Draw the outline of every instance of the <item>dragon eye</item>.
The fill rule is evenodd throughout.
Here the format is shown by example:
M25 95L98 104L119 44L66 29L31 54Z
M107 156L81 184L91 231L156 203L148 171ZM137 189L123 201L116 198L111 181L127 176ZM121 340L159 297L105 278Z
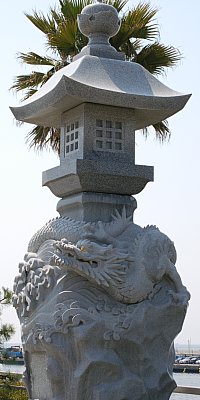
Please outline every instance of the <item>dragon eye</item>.
M85 247L83 246L81 246L80 250L82 251L86 251Z

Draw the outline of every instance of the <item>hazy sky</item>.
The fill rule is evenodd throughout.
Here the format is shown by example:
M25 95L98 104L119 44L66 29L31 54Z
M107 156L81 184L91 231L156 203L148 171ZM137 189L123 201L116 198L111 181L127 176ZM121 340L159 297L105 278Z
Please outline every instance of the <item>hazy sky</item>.
M169 143L161 146L151 135L146 141L138 131L136 138L136 162L140 164L155 165L155 182L148 184L141 194L136 196L138 207L134 219L139 225L155 224L175 242L178 254L177 268L192 297L182 332L176 340L180 343L200 343L199 300L200 283L199 260L200 236L200 219L199 215L200 193L199 177L200 165L200 145L199 122L200 89L199 68L200 63L199 46L199 26L200 4L199 0L192 0L188 3L181 0L155 0L150 3L159 7L158 21L160 26L161 40L164 44L170 44L178 47L184 56L179 66L160 79L166 84L177 91L194 94L184 110L169 119L172 135ZM15 53L33 51L44 55L46 50L42 34L23 15L24 11L29 12L33 9L46 11L57 2L44 0L18 0L11 3L4 1L1 5L1 86L1 155L0 159L1 187L0 228L1 258L1 285L12 287L13 280L18 271L18 262L22 260L29 240L34 232L52 217L56 216L56 206L57 200L49 190L41 187L41 175L43 171L58 164L58 159L53 154L45 152L40 156L32 150L28 151L25 141L25 136L32 126L27 124L22 127L17 127L8 105L17 105L21 99L8 90L15 75L27 73L32 69L19 64ZM2 320L18 324L15 311L6 309ZM18 341L20 336L18 327L13 341ZM131 1L130 6L139 2Z

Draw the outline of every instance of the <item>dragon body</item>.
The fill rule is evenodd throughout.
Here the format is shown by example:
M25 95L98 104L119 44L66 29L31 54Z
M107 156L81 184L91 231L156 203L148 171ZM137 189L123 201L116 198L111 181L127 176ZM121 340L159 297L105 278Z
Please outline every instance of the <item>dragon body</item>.
M28 252L37 253L40 247L48 240L60 240L64 238L69 242L73 243L77 243L81 239L85 237L90 237L95 233L96 237L100 240L105 240L109 243L110 239L112 241L116 238L122 237L125 232L129 229L133 230L139 232L142 228L137 225L132 223L131 218L132 217L126 218L126 213L124 208L121 216L116 210L116 216L113 216L113 221L108 223L103 223L99 221L98 223L88 223L81 221L77 221L63 216L53 219L48 222L40 229L34 234L30 241L28 245ZM100 238L100 233L102 235Z
M126 218L126 212L124 208L122 214L116 213L112 222L108 223L99 222L95 223L87 223L70 219L66 217L60 217L50 221L33 236L28 245L28 251L25 255L24 260L19 266L19 275L15 278L13 299L15 307L22 316L26 316L36 308L39 300L43 302L61 277L73 272L74 276L82 277L97 287L108 293L115 301L128 304L134 304L142 301L154 295L158 288L158 284L166 277L170 280L175 292L184 294L186 290L182 284L181 279L175 267L176 257L176 251L174 245L168 237L162 233L154 226L149 226L142 228L132 222L130 217Z
M86 239L78 241L76 245L70 244L64 239L54 244L56 250L50 262L52 266L56 265L69 271L73 271L89 280L93 283L102 287L118 301L123 303L132 304L140 302L146 299L159 289L156 286L165 276L169 278L174 286L175 289L179 294L183 288L180 277L175 267L176 256L176 252L173 244L167 236L162 233L154 226L149 226L141 231L132 242L131 249L122 249L114 247L113 244L100 244L94 241Z

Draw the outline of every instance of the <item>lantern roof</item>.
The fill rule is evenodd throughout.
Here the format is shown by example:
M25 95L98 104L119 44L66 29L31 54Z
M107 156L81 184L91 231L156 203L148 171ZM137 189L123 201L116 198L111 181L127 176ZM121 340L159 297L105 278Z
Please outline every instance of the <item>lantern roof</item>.
M183 108L191 95L176 92L162 83L139 64L132 62L100 57L89 55L84 55L55 73L36 93L17 107L11 107L12 112L17 120L45 126L52 126L59 127L61 124L61 117L62 113L76 106L86 102L114 106L135 109L136 124L135 129L140 129L165 119L169 117Z

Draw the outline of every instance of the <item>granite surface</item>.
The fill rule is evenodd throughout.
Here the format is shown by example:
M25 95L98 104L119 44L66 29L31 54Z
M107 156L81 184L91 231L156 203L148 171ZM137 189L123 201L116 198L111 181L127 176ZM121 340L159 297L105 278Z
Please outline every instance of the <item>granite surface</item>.
M109 43L109 39L117 34L120 28L121 22L117 11L112 5L101 2L98 2L87 5L78 16L78 23L79 29L83 35L87 36L89 40L87 46L84 47L79 54L72 59L75 60L85 55L91 55L106 58L125 60L125 56L124 53L116 51L116 49Z
M62 117L62 121L60 155L60 166L48 170L43 172L43 185L49 187L53 194L59 197L63 198L83 192L103 193L125 195L133 195L139 193L145 186L149 182L153 181L153 167L149 166L135 165L135 132L134 128L136 121L134 110L85 103L64 113Z
M126 213L127 217L131 217L133 220L133 213L137 207L137 203L134 197L130 196L103 193L85 192L65 197L60 200L57 205L57 210L60 215L68 217L76 220L88 222L98 222L96 221L110 222L112 219L112 215L115 215L116 211L122 213L123 208L126 207Z
M67 169L61 166L53 168L43 172L43 186L47 186L55 196L60 197L65 197L65 196L85 191L94 192L100 192L117 194L132 195L139 193L143 190L147 183L153 181L153 167L147 166L143 166L127 163L122 163L91 160L82 160L78 159L70 162Z
M63 217L50 221L35 234L30 241L24 261L19 264L19 273L15 279L13 300L22 326L22 341L25 353L26 369L25 375L30 399L49 400L145 400L168 400L176 385L172 373L174 358L173 340L181 330L189 299L189 294L183 284L175 266L176 252L173 242L154 226L143 227L133 224L124 207L122 213L116 212L111 222L86 223L82 221L74 221L69 218Z
M140 65L132 62L101 58L94 56L84 56L62 69L56 72L52 78L47 82L30 98L17 107L11 107L12 112L17 120L47 126L61 126L61 117L62 113L78 105L86 102L130 108L135 110L137 124L136 129L140 129L169 117L182 109L191 95L184 95L172 90L163 84Z

